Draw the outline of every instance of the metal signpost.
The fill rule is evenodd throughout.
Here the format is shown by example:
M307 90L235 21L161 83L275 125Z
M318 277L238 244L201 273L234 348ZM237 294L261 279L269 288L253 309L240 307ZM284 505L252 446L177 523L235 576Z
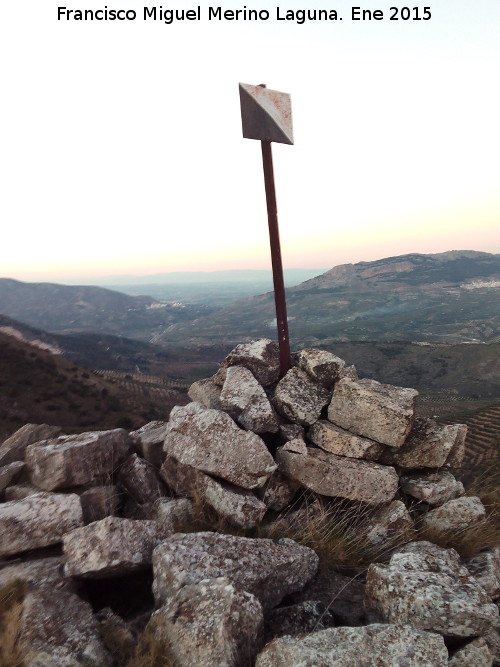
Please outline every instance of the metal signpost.
M290 94L269 89L263 84L257 86L239 83L243 137L261 141L271 252L280 357L281 377L291 368L290 348L282 263L279 234L271 142L293 144L293 133Z

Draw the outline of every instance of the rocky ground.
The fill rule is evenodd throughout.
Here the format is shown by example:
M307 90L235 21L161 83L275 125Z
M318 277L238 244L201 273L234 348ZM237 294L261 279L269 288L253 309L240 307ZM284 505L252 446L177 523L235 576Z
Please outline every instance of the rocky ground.
M0 665L38 667L177 665L181 667L339 665L472 666L500 665L500 529L491 507L485 507L478 496L468 495L452 473L463 461L466 426L441 424L415 417L416 391L361 378L332 353L313 349L300 350L290 371L280 380L278 347L268 339L236 346L214 376L191 385L189 405L174 408L168 422L151 422L131 433L120 429L64 436L59 428L28 423L0 446Z

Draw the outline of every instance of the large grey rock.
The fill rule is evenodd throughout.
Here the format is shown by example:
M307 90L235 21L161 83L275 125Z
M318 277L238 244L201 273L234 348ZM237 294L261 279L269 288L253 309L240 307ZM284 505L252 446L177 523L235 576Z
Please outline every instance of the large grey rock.
M229 579L222 577L205 580L184 587L171 598L152 617L148 628L153 628L156 640L167 643L169 652L177 667L205 667L212 665L219 667L236 667L253 664L254 658L262 643L262 627L263 621L262 606L254 595L237 589Z
M467 427L461 424L451 425L440 425L430 419L424 418L416 418L414 425L404 445L398 451L393 451L390 460L401 467L410 469L415 468L439 468L447 464L453 453L453 466L460 465L460 454L458 450L462 451L462 443L465 439Z
M400 545L405 541L409 541L414 535L414 523L404 503L398 500L393 500L390 504L377 510L370 518L366 529L365 538L368 543L383 550L386 546L390 547L392 542Z
M5 466L0 467L0 494L18 477L25 466L23 462L19 461L15 461Z
M309 489L324 496L345 498L372 504L386 503L391 501L396 494L398 485L398 476L394 468L370 462L339 456L319 450L308 448L308 455L287 451L283 448L278 448L276 458L279 465L279 471Z
M326 420L319 420L312 425L308 431L307 436L312 442L326 451L342 456L375 461L378 459L384 450L384 446L372 440L358 436L337 426Z
M240 488L225 482L215 479L195 468L178 463L172 457L167 457L161 469L161 474L177 495L185 495L194 499L203 505L208 505L214 509L218 515L233 525L244 529L253 527L261 521L268 507L248 489Z
M96 485L110 479L119 466L132 451L132 441L125 429L113 429L115 430L91 432L68 436L62 436L56 439L48 440L28 446L25 459L32 483L44 490L52 490L82 485Z
M82 525L83 521L82 511L79 497L75 494L53 494L40 492L17 501L13 501L0 504L0 556L10 555L54 544L60 543L65 533Z
M318 564L318 557L312 550L287 539L276 540L264 539L253 539L215 533L204 532L184 535L176 534L163 541L153 552L153 565L154 577L153 590L157 603L162 604L184 586L208 579L225 576L239 589L250 592L258 598L265 609L273 608L288 594L302 588L315 574Z
M493 601L500 598L500 547L488 549L465 561L465 565L471 574L476 580L486 591Z
M206 407L214 409L222 409L221 397L221 389L215 382L213 378L206 378L195 382L189 387L188 394L189 398L194 402L200 403Z
M271 405L264 390L254 377L250 370L242 366L235 366L227 368L226 377L220 396L222 408L227 412L245 429L256 433L277 432L279 428L277 415Z
M418 392L414 389L398 387L367 379L354 381L344 377L335 384L332 400L328 409L328 420L344 429L386 445L398 448L402 446L412 427L414 418L414 407Z
M345 362L334 354L326 351L313 348L304 348L297 354L298 366L310 376L312 380L329 389L338 378L345 366Z
M23 664L56 667L76 667L94 664L106 667L111 664L110 656L101 642L98 625L93 616L90 605L75 594L75 587L73 581L63 576L63 559L59 557L53 557L10 565L0 570L0 587L19 585L24 586L24 594L18 608L17 646L24 658ZM8 636L9 630L9 624L2 628L0 623L0 647L4 647L13 638ZM5 630L7 636L2 635Z
M449 667L491 667L493 660L492 656L485 639L481 637L475 639L453 653L448 663Z
M136 448L144 459L157 468L161 466L164 456L163 449L163 445L166 433L167 421L151 421L137 430L130 433L130 435Z
M280 369L279 348L277 344L271 340L263 338L251 342L238 345L231 351L224 361L219 370L213 378L215 382L221 386L224 384L227 368L234 366L243 366L249 369L260 384L264 387L272 385L279 379Z
M437 472L419 473L406 474L401 477L401 489L408 495L432 505L441 505L448 501L464 494L464 489L463 484L459 481L447 470L441 470Z
M450 501L426 513L422 518L421 524L422 528L432 541L437 540L449 541L450 536L454 536L474 526L479 522L485 519L486 513L484 506L478 497L461 497Z
M82 508L84 523L87 524L104 519L106 517L117 513L120 503L120 495L117 486L103 486L93 487L83 492L80 496L80 500Z
M319 418L322 410L329 403L332 391L314 382L305 371L297 367L292 367L280 381L276 387L274 397L274 405L278 412L294 423L305 425L311 425Z
M377 665L377 667L393 667L397 665L408 667L448 667L448 653L442 637L437 634L417 630L409 626L373 624L368 626L352 628L347 627L329 628L300 637L286 636L273 641L265 647L257 657L255 667L352 667Z
M153 503L166 494L166 490L158 477L157 470L152 464L132 453L123 463L118 474L118 479L131 497L139 504L144 504Z
M66 534L63 540L63 550L66 557L65 572L67 576L74 576L90 578L99 578L125 574L150 566L154 547L164 538L161 528L156 521L146 521L134 520L116 517L108 517L102 520L74 530Z
M3 442L0 446L0 466L4 466L15 461L21 461L24 459L25 451L28 445L44 440L58 436L61 432L61 427L44 424L40 425L34 424L26 424Z
M223 412L206 408L199 403L191 403L186 406L173 408L164 445L166 454L185 464L222 478L238 486L250 489L263 486L275 469L276 465L263 440L256 434L241 430L228 415Z
M60 667L75 667L93 665L105 667L112 665L111 657L105 648L100 637L99 626L93 615L91 605L74 594L63 591L55 591L50 587L29 592L24 601L18 643L25 655L25 664L35 667L41 666Z
M429 542L414 542L405 546L393 555L388 565L371 564L368 571L365 598L365 604L372 618L389 623L408 623L421 630L431 630L450 637L471 637L482 635L493 623L498 615L498 610L484 590L474 579L462 564L458 555L453 549L444 549Z

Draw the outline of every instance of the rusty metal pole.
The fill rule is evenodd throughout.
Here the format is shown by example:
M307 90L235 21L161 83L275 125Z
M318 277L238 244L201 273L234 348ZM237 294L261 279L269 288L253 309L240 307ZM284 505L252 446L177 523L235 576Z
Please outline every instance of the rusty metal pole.
M257 139L261 141L271 252L280 360L281 378L285 375L291 366L291 360L284 283L279 234L271 142L293 144L292 116L290 94L268 89L265 84L254 85L239 83L239 89L243 136L250 139Z
M277 326L280 355L281 378L285 375L291 366L291 360L286 303L279 233L275 186L271 145L271 141L261 141L264 176L270 241L275 301L277 321Z

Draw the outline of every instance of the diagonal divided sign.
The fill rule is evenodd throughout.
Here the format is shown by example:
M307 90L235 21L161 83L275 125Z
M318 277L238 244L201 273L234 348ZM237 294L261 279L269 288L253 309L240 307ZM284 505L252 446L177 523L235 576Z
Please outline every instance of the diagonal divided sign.
M239 88L243 133L243 137L265 141L289 144L293 144L293 135L291 101L289 94L269 89L263 87L240 83Z
M271 142L293 144L293 131L290 94L269 89L263 84L257 86L240 83L239 87L243 137L261 141L271 252L280 357L281 377L291 368L291 362L287 314L279 234L275 188L271 146Z

